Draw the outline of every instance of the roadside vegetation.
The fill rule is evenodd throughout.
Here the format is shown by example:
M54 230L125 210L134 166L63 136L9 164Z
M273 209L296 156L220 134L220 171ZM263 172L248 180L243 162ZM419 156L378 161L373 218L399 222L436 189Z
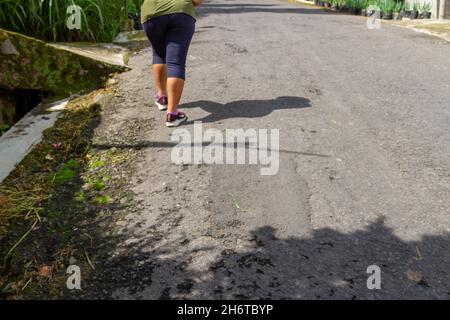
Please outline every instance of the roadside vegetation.
M101 232L99 226L94 230L88 230L99 214L104 214L112 206L117 206L117 197L123 193L124 179L112 177L111 170L117 170L123 164L132 161L134 154L127 150L95 150L91 148L93 133L100 118L100 110L116 93L115 85L107 85L105 81L115 73L123 71L103 68L107 73L96 86L80 86L77 90L79 97L71 100L53 127L44 131L41 142L17 165L15 170L0 184L0 298L12 299L35 296L61 297L61 284L65 277L65 269L70 259L77 258L79 266L86 264L85 270L95 269L89 250L96 232ZM143 0L2 0L0 4L0 29L16 32L46 41L71 41L110 42L122 31L130 30L137 18ZM82 8L82 30L69 31L67 27L67 6L76 5ZM80 84L87 78L86 72L78 72L74 78ZM0 135L11 127L12 121L0 124ZM48 69L51 64L44 61L39 65ZM50 290L43 295L41 290ZM67 87L58 82L61 87Z
M97 219L104 221L112 207L116 208L120 198L124 196L126 179L122 175L114 176L125 165L134 159L135 153L127 149L116 149L98 150L92 147L93 133L101 117L100 110L112 100L116 93L115 86L93 91L71 101L53 128L46 130L41 141L0 185L0 299L38 298L44 296L51 298L61 298L65 293L61 291L66 278L66 268L71 260L76 259L78 265L83 267L85 277L95 269L95 261L91 252L93 241L105 228Z
M57 122L55 126L45 131L42 140L24 160L17 166L15 170L0 186L0 241L4 238L12 221L18 217L27 221L40 222L45 204L49 197L50 191L56 186L74 178L81 164L90 142L83 136L86 129L96 116L98 111L98 105L89 103L87 99L82 100L72 102L69 108Z
M112 41L120 31L122 26L129 20L127 13L134 17L138 12L138 8L142 5L143 0L2 0L0 3L0 28L21 33L33 37L48 41L85 41L108 42ZM68 30L67 25L67 19L71 15L67 13L67 8L72 5L76 5L82 8L81 16L82 30Z
M388 20L393 19L399 20L404 18L415 19L427 19L431 17L431 5L428 3L416 1L411 5L405 1L389 0L315 0L315 4L324 7L329 8L334 11L340 11L358 15L370 16L374 14L375 12L374 8L378 8L381 18Z

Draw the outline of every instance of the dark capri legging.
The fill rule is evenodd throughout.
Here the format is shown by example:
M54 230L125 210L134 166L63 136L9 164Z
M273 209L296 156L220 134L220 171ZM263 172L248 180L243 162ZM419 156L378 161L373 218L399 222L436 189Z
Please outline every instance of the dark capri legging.
M153 49L153 64L167 64L168 77L175 78L185 79L185 68L188 50L195 31L195 19L189 15L182 13L176 13L153 18L144 23L144 30L152 45Z

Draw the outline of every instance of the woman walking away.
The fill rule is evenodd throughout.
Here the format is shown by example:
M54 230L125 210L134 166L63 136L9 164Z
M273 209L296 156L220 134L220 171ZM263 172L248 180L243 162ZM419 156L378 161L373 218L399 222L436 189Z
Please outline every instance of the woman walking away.
M159 110L167 110L167 118L166 123L167 127L174 127L178 126L187 120L187 116L183 113L178 111L178 107L180 102L184 87L185 79L185 67L188 50L194 33L196 20L195 15L195 7L203 3L203 0L145 0L142 6L141 13L142 21L145 32L151 43L153 48L153 72L156 85L158 91L155 99L155 103Z

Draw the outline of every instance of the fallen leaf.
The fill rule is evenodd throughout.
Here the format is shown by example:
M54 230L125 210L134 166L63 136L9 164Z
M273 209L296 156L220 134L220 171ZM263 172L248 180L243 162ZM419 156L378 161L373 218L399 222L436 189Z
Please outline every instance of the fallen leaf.
M50 161L55 159L53 157L51 154L47 154L45 158L45 159Z
M43 265L45 266L42 266L38 273L39 276L45 277L49 277L51 275L52 271L52 267L47 265Z
M422 281L423 277L420 272L415 271L411 270L408 270L406 273L407 278L412 281L418 283L420 283Z

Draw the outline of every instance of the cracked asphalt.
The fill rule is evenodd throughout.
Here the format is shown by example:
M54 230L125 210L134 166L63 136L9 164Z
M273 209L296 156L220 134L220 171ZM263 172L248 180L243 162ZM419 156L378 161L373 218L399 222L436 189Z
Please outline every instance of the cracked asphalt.
M118 239L97 271L100 278L87 289L91 297L110 297L120 299L327 299L450 299L450 45L443 40L387 25L380 30L369 30L363 17L335 14L309 6L271 0L210 0L200 9L196 32L188 58L188 78L181 109L188 113L190 121L184 128L193 132L193 121L203 121L203 129L280 129L280 164L277 176L261 176L258 165L176 165L171 162L171 129L164 128L164 116L151 103L155 89L151 77L151 49L146 49L129 60L133 70L120 76L121 97L105 110L97 133L104 144L119 141L134 124L140 127L127 147L139 149L140 155L128 186L134 195L131 207L111 231L110 237ZM370 264L381 268L381 290L369 290L366 285Z

